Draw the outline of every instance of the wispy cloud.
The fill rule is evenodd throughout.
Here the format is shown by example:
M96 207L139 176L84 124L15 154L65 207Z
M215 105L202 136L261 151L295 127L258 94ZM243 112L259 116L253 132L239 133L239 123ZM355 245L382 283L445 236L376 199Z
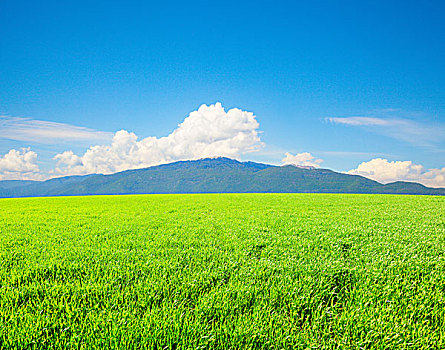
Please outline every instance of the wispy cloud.
M335 124L358 127L363 127L370 131L378 133L420 146L428 147L437 149L437 144L443 144L445 139L445 125L436 123L423 123L409 119L397 118L390 118L368 117L355 116L351 117L333 117L325 118L326 121Z
M97 141L102 140L109 140L113 137L113 133L98 131L93 129L62 123L38 120L27 118L0 116L0 138L5 139L20 141L32 142L45 144L47 143L76 141L87 140L93 140Z
M354 126L386 126L391 124L391 121L380 118L370 117L332 117L330 118L326 118L329 122L337 124L351 125Z
M349 157L373 157L378 156L382 157L383 156L388 157L392 157L393 155L392 154L376 152L367 152L347 151L318 151L317 153L321 154L322 155L334 156Z

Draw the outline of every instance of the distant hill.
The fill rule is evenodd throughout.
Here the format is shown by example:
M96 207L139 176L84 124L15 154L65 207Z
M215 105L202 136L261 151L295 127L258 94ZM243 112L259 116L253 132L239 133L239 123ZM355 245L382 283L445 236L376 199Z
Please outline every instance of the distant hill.
M236 160L221 157L217 158L188 161L182 161L141 169L126 171L108 175L96 175L74 176L51 179L46 181L0 181L0 197L49 196L72 195L117 194L170 193L318 193L365 193L398 194L430 194L445 195L445 188L429 188L417 183L405 182L396 182L384 185L361 176L339 173L326 169L313 169L301 168L289 165L285 166L276 166L252 162L240 162Z
M16 187L23 186L35 183L38 181L26 180L3 180L5 181L0 181L0 190L3 189L10 189Z

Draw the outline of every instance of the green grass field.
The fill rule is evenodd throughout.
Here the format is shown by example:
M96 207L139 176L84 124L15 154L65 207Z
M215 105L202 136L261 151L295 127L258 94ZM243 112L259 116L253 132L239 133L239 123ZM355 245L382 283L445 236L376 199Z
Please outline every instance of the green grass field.
M445 349L445 197L426 196L271 194L218 195L159 195L0 199L0 348L5 349L117 349L420 349Z

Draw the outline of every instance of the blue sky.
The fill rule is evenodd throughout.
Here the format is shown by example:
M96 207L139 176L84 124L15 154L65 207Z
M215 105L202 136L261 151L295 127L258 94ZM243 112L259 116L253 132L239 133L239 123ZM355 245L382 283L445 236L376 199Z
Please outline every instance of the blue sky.
M204 155L231 155L242 159L282 164L283 159L294 164L320 166L340 171L351 171L385 182L401 179L421 182L428 185L445 186L445 3L441 1L228 1L221 2L81 1L0 1L0 164L0 179L35 178L78 173L115 171ZM233 108L254 113L255 122L240 112L218 130L219 118L226 118L216 109L208 109L190 120L190 133L184 128L164 142L161 138L172 134L191 112L220 101L226 113ZM118 153L110 151L113 135L123 129L128 135L120 134ZM99 162L109 163L120 158L118 165L107 167ZM148 137L156 137L156 142L137 143ZM220 149L217 140L227 136ZM212 133L204 135L211 122ZM187 153L172 149L186 147ZM86 155L91 146L99 147Z

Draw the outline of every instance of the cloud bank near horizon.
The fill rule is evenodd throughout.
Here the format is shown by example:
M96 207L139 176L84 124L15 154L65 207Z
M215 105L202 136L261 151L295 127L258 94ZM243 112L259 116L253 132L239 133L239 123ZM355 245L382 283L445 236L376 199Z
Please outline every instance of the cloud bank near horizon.
M433 187L437 188L441 187L445 187L445 167L441 169L431 169L427 170L421 165L415 164L411 161L389 161L386 159L376 158L366 162L362 162L358 167L347 172L346 173L353 175L360 175L382 183L387 183L399 181L417 182L429 187Z
M230 109L226 112L220 102L212 105L201 105L198 110L191 112L177 128L166 137L148 137L138 141L138 137L134 133L123 130L116 132L110 145L92 146L82 155L76 155L71 150L58 154L53 158L57 161L57 168L53 171L56 175L100 173L106 174L131 169L142 168L182 160L190 160L209 157L222 156L233 158L239 158L243 154L259 150L263 145L259 135L259 124L254 114L237 108Z

